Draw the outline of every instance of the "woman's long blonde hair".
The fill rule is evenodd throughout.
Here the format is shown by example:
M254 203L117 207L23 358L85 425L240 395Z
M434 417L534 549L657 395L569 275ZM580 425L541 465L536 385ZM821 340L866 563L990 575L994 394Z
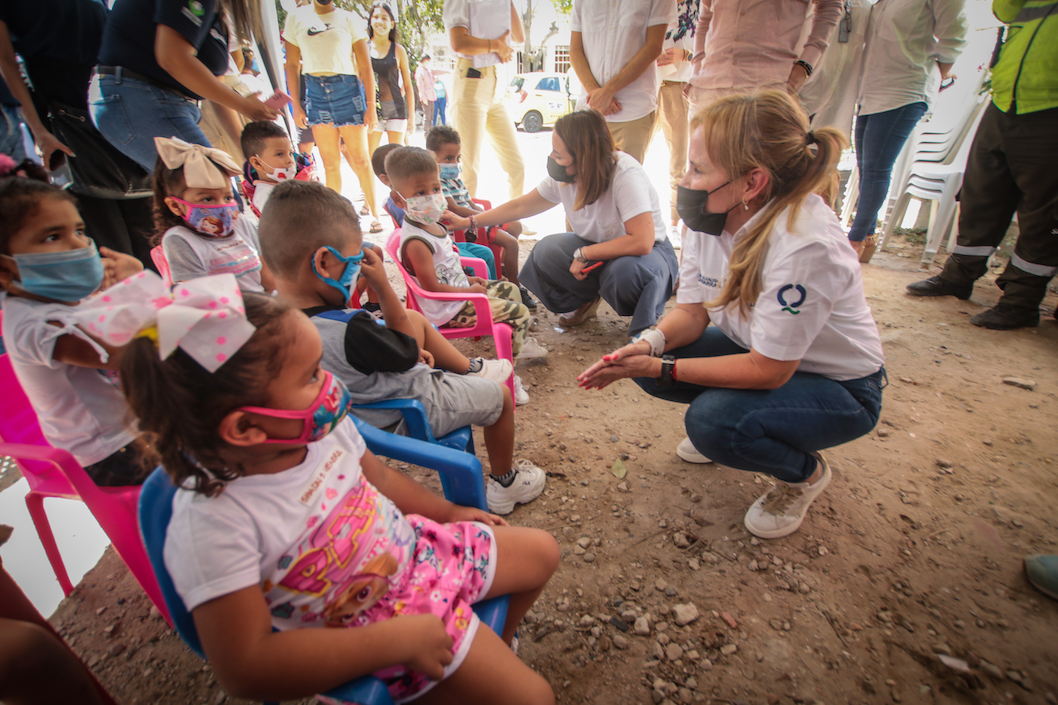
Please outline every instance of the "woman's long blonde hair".
M724 308L736 302L744 314L760 295L763 264L767 254L771 231L778 217L789 207L788 227L792 229L805 199L814 192L824 192L831 188L837 163L848 142L842 133L829 127L809 132L807 115L793 99L782 91L767 91L756 94L741 94L720 98L692 117L691 134L703 127L706 150L712 163L736 180L758 167L769 175L768 184L760 196L764 203L760 216L743 239L736 244L730 257L728 278L719 297L704 304L707 308Z

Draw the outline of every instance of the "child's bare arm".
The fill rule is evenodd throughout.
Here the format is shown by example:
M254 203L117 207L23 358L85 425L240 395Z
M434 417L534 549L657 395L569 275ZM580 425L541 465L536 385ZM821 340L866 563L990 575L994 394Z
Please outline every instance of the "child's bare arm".
M447 205L448 209L460 216L467 217L474 215L479 211L459 205L455 201L452 197L446 197Z
M360 266L363 277L374 290L378 296L379 302L386 327L406 334L415 338L415 329L406 313L406 309L390 284L386 273L383 259L369 246L364 245L362 252L364 256Z
M492 525L506 525L505 521L499 517L477 509L456 505L430 491L408 476L390 468L379 460L373 453L367 451L361 460L364 477L383 494L393 501L404 514L417 514L441 523L470 520L477 521Z
M474 284L469 287L459 287L443 284L437 280L436 272L434 268L432 253L426 244L418 240L408 240L404 247L404 254L405 260L410 266L411 273L415 275L420 286L427 291L451 293L485 293L485 288L479 284Z
M204 651L224 690L237 697L261 700L293 700L329 690L352 679L398 663L436 679L443 677L443 668L452 661L452 641L439 618L433 615L400 617L352 629L298 629L272 633L270 613L260 587L252 586L201 604L192 613Z

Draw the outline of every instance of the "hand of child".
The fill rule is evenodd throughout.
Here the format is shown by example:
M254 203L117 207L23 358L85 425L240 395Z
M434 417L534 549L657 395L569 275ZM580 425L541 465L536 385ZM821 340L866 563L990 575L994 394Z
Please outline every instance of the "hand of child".
M382 258L369 246L363 246L362 251L364 256L360 264L362 274L364 278L377 293L389 288L388 276L387 276Z
M143 270L143 265L139 260L127 254L118 252L106 247L100 247L99 251L104 269L104 280L101 288L105 289Z
M419 354L419 362L425 364L429 367L434 368L434 358L432 354L428 351L424 349L420 349Z
M447 633L443 621L433 614L394 617L396 623L401 623L407 630L407 638L402 641L410 645L412 652L402 664L409 669L426 675L433 680L441 680L444 676L444 667L452 663L453 659L452 649L454 644L452 637Z
M477 508L457 505L453 505L452 509L445 522L453 522L474 521L483 523L490 526L508 526L507 522L499 516L489 513Z

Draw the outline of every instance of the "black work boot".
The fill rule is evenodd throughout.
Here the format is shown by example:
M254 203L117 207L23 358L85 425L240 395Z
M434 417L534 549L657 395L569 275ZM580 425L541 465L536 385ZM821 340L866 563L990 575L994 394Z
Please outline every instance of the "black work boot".
M972 324L994 330L1009 330L1026 327L1034 327L1038 325L1040 316L1038 308L1027 308L1014 306L1000 302L995 307L972 316L969 320Z
M909 284L906 288L907 293L915 296L934 297L951 295L962 300L970 299L973 289L973 284L962 286L952 284L944 280L939 276L933 276L927 279Z

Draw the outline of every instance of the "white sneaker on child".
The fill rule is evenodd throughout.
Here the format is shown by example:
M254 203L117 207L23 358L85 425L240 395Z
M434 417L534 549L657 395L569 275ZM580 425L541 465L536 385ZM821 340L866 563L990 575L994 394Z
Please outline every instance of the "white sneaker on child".
M513 372L513 366L510 361L503 359L482 359L482 368L476 372L466 373L470 376L474 376L492 380L500 384L504 384Z
M530 397L523 387L521 378L515 374L514 379L514 400L517 406L522 406L528 404L530 400Z
M526 459L519 459L514 462L515 479L509 487L505 487L490 477L487 484L487 502L489 511L499 515L506 515L513 511L516 504L523 504L532 501L542 493L546 480L546 476L543 470Z
M548 350L537 342L535 338L527 337L518 356L517 360L524 360L544 358L548 355Z
M801 525L812 502L828 485L832 476L831 470L827 462L819 453L815 453L823 472L821 476L815 483L790 483L780 482L751 505L744 518L744 524L748 531L758 537L768 539L780 538L795 532Z

